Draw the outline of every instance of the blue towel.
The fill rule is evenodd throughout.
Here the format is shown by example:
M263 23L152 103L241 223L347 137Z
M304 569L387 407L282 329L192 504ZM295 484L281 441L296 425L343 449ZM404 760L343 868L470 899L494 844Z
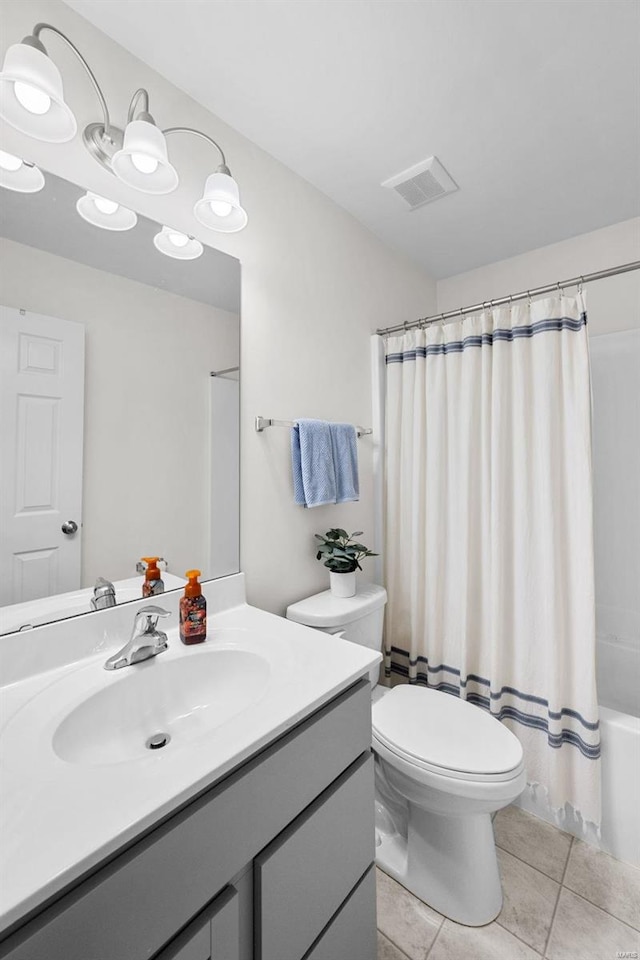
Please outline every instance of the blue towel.
M295 503L308 507L313 507L327 504L336 503L336 481L330 425L325 421L305 419L299 419L292 429L291 438L292 465Z
M357 434L354 426L346 423L330 423L330 429L333 451L333 457L336 487L336 503L350 502L359 500L358 460L357 455Z

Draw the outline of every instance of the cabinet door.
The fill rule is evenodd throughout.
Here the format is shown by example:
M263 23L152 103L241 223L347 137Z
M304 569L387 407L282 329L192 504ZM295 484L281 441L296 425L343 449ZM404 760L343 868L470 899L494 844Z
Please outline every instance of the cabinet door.
M189 924L187 928L156 956L154 960L239 960L239 911L237 890L229 886Z
M357 761L274 841L259 856L254 863L256 960L300 960L326 926L372 863L375 850L373 763L371 753L366 753ZM375 932L375 913L371 924Z
M377 950L375 866L371 866L360 882L342 906L305 957L304 960L336 960L336 958L348 958L348 960L375 960Z

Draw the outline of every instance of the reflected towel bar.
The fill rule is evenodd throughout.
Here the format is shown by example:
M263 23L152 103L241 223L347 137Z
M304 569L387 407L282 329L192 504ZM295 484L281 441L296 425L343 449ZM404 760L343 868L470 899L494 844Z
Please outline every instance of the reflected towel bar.
M256 432L261 432L267 427L273 426L282 427L287 427L291 428L295 425L296 421L288 420L282 420L257 416L255 419L255 428ZM373 429L360 426L356 426L357 437L359 437L373 434Z

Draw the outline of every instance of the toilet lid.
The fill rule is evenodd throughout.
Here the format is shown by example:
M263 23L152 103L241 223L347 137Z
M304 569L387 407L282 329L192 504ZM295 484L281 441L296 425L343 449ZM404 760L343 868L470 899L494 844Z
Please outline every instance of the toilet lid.
M391 750L408 760L449 771L479 775L501 774L513 770L521 764L523 757L522 745L512 732L483 709L449 694L413 685L402 685L396 687L374 705L372 711L373 729L375 737Z

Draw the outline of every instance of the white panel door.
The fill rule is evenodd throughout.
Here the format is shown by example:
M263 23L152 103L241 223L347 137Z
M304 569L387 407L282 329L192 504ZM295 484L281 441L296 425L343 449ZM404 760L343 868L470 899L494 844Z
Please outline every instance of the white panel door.
M84 414L84 327L80 324L0 306L0 605L18 603L80 588L83 424Z

